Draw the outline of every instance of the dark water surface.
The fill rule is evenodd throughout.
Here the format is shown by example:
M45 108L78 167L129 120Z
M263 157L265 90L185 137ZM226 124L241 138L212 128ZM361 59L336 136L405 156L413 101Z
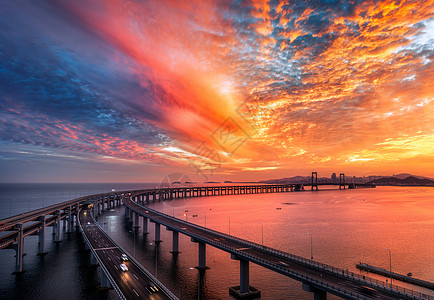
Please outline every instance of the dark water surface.
M285 193L194 198L154 204L152 206L167 213L207 227L260 243L285 251L305 257L311 257L310 236L306 232L312 233L312 252L315 260L355 272L359 272L354 265L360 261L383 268L389 269L389 253L385 248L391 249L392 259L392 271L404 274L412 272L414 277L434 282L434 188L423 188L379 187L375 189L345 190L331 190L316 192ZM149 224L150 235L144 235L141 228L135 233L129 224L124 223L124 207L119 207L100 215L99 221L109 234L181 299L230 299L227 288L239 284L239 262L231 259L228 253L207 246L207 264L211 269L201 272L194 268L197 264L197 244L191 242L186 236L180 235L180 253L176 255L171 254L171 232L161 229L162 244L155 246L153 222ZM0 299L117 299L113 291L103 291L96 289L99 282L99 269L89 266L89 257L76 233L69 236L64 235L61 244L47 243L48 254L44 257L37 256L37 236L25 238L24 273L19 276L12 275L15 262L13 250L0 250ZM19 186L20 190L1 190L1 208L8 216L11 197L16 197L12 202L13 214L28 210L28 201L32 209L42 206L41 197L36 197L35 189L47 199L59 199L62 192L64 200L68 200L67 193L74 198L76 193L86 193L108 192L112 188L122 188L114 185L86 185L87 189L82 185L51 188L47 186ZM250 284L262 291L262 299L312 299L312 295L301 290L300 283L250 263ZM385 281L383 277L370 274L369 276ZM139 188L152 186L128 186L123 188ZM331 295L328 299L337 299Z

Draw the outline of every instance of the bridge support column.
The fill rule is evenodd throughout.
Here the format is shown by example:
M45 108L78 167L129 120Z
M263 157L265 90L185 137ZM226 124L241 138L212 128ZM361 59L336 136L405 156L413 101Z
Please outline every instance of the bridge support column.
M255 299L260 297L260 291L254 288L249 285L249 261L245 259L241 258L234 254L231 254L231 258L235 260L240 260L240 286L229 287L229 293L236 298L241 299Z
M38 234L39 240L39 250L38 255L42 256L43 255L47 254L47 252L45 252L45 239L46 221L46 216L44 215L39 217L38 218L37 220L42 222L41 228Z
M136 212L134 212L134 228L136 229L140 228L139 223L139 214Z
M210 268L206 266L206 243L197 240L193 238L191 238L191 241L197 243L198 243L198 265L196 268L200 270L205 270Z
M311 286L307 284L303 283L302 285L302 289L307 292L311 292L314 293L314 300L326 300L327 298L327 293L324 291Z
M71 233L72 231L73 222L72 218L72 214L71 209L72 211L72 206L69 206L68 211L68 226L67 233Z
M159 223L155 223L155 238L154 242L161 242L160 233L160 225Z
M15 270L12 274L17 274L22 273L23 257L24 253L23 252L24 240L23 229L23 225L22 223L18 223L14 228L18 230L18 234L17 243L13 245L13 247L16 251L16 263Z
M143 217L143 234L149 234L148 229L148 218L144 216Z
M57 216L55 225L55 242L61 242L60 233L60 228L61 214L60 210L57 210L56 213Z
M129 222L132 223L134 222L134 212L135 211L131 210L129 212L130 217L129 215Z
M177 231L172 231L172 237L173 235L172 242L172 249L171 253L179 253L179 232ZM168 230L170 230L169 228Z

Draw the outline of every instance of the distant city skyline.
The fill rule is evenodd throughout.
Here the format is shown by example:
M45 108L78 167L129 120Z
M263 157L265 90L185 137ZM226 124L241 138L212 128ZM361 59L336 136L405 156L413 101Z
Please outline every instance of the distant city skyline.
M295 176L308 176L315 170L321 178L341 173L353 176L385 176L404 172L434 178L434 49L434 0L398 1L250 1L167 1L153 0L142 2L116 0L76 1L20 1L4 1L0 5L0 159L0 182L160 182L170 174L184 174L194 181L254 181Z

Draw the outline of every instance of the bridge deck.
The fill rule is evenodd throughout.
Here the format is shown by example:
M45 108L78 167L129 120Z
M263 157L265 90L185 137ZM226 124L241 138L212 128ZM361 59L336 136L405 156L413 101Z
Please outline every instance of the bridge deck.
M375 288L375 297L383 299L414 299L416 298L400 291L393 289L374 283L368 278L364 279L352 276L343 270L335 268L273 249L231 236L191 223L166 215L139 204L128 199L124 199L124 204L131 209L148 218L171 229L182 233L193 238L235 255L240 258L248 260L271 270L344 298L349 299L366 299L372 297L366 293ZM410 290L406 290L406 292L415 293Z
M111 276L122 293L127 299L176 299L176 297L169 297L159 283L154 282L146 272L130 258L129 260L124 262L121 258L121 255L124 254L123 250L107 236L105 232L97 225L91 215L90 210L81 210L79 216L79 220L82 225L83 232L86 236L96 254L109 272ZM154 292L149 288L151 284L160 286L158 292ZM128 271L124 272L119 268L122 263L128 266Z

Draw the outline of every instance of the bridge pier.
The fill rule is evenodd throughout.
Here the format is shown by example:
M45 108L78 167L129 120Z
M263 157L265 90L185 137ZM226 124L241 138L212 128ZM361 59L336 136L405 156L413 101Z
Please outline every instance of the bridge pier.
M142 225L143 230L143 234L149 234L148 229L148 218L144 216L143 217L143 227Z
M60 226L61 218L60 220L61 214L60 210L57 210L56 213L56 217L57 215L56 221L53 228L54 230L55 238L54 242L59 243L57 242L61 242L60 233L61 229Z
M44 215L42 216L40 216L37 220L42 222L42 227L39 231L38 235L39 241L39 251L37 255L41 255L40 256L47 254L47 252L45 252L45 239L46 221L46 216Z
M206 266L206 243L201 241L199 241L193 238L191 238L191 241L197 243L198 243L198 265L196 268L200 270L205 270L210 268Z
M22 271L23 263L23 254L24 256L23 250L24 246L23 223L18 223L14 228L18 230L18 234L17 243L12 246L16 251L16 260L15 271L11 274L18 274L24 272Z
M312 286L305 283L302 284L302 289L307 292L311 292L314 293L314 300L326 300L327 298L327 293L324 291L316 288Z
M134 219L134 214L133 210L129 210L129 218L128 219L129 223L133 223Z
M238 260L240 261L240 286L229 287L229 293L236 298L241 299L255 299L260 297L260 291L250 286L249 281L249 261L245 259L241 258L234 254L231 254L231 259Z
M167 228L167 230L172 231L172 249L171 253L179 253L179 232L171 229L169 228Z
M136 212L134 212L134 228L136 229L140 228L139 223L139 214Z
M155 222L155 238L154 242L157 242L155 243L161 242L160 233L160 224Z
M72 222L73 224L72 217L72 206L69 206L68 209L68 226L67 233L71 233L72 231Z

